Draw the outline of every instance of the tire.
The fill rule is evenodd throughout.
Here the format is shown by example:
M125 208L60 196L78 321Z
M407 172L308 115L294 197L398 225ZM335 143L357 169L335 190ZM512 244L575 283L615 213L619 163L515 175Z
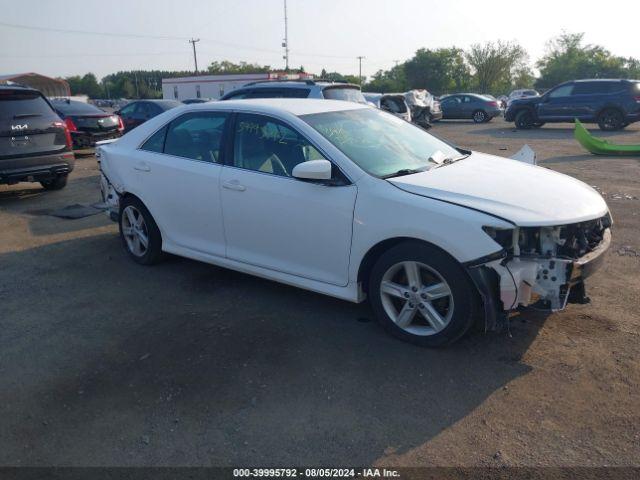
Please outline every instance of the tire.
M545 125L545 122L535 122L533 125L534 128L540 128Z
M601 130L606 131L613 131L622 129L624 124L624 118L623 113L616 109L604 109L598 116L598 125Z
M516 114L515 119L515 125L517 129L528 129L532 128L535 124L534 118L532 112L528 110L522 110Z
M376 317L386 331L399 339L424 347L440 347L453 343L466 333L475 321L479 306L479 297L477 291L461 265L440 249L421 242L408 241L391 248L378 259L373 268L369 280L369 300Z
M119 221L118 219L121 240L124 248L132 259L136 262L142 265L150 265L158 263L163 258L162 245L162 238L158 227L150 213L141 201L135 197L125 197L120 204Z
M63 188L67 185L68 174L64 174L60 175L57 175L54 179L41 181L39 182L44 189L52 191L55 190L59 190Z
M476 123L483 123L487 122L489 118L487 114L482 110L477 110L472 114L472 118L475 124Z

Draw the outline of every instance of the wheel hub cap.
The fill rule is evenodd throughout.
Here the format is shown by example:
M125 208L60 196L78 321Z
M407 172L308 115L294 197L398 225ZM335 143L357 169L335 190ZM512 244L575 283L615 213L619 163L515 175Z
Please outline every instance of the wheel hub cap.
M454 311L453 296L450 287L438 272L426 265L418 262L406 261L397 264L388 269L382 279L380 288L381 300L386 313L396 325L409 333L424 336L432 335L442 331L450 322Z

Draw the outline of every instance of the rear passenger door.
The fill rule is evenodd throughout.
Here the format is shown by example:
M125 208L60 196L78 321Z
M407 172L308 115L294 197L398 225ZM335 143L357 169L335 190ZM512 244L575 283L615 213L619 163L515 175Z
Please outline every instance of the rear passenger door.
M222 112L193 112L181 115L151 136L136 152L132 167L136 172L136 182L144 203L148 206L162 233L163 247L175 253L195 253L224 256L225 246L219 188L219 183L224 146L224 134L229 114Z

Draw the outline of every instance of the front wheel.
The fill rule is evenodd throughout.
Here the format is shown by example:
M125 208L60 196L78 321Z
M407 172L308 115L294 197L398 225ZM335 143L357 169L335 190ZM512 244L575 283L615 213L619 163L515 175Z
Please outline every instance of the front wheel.
M473 323L478 304L478 296L475 288L461 266L444 252L432 246L418 242L405 242L387 251L376 263L372 270L369 285L370 302L376 316L387 332L403 340L425 347L438 347L452 343L465 334Z
M518 112L515 118L515 124L516 128L521 129L530 129L535 125L535 121L532 113L528 110L523 110Z

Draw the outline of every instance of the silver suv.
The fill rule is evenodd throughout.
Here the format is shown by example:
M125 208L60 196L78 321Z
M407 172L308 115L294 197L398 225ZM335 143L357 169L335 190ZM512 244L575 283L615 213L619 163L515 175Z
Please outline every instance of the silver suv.
M232 91L220 98L219 100L269 98L306 98L325 99L349 101L358 103L367 104L359 86L355 84L333 82L320 80L316 81L312 80L266 80L246 84L242 87Z

